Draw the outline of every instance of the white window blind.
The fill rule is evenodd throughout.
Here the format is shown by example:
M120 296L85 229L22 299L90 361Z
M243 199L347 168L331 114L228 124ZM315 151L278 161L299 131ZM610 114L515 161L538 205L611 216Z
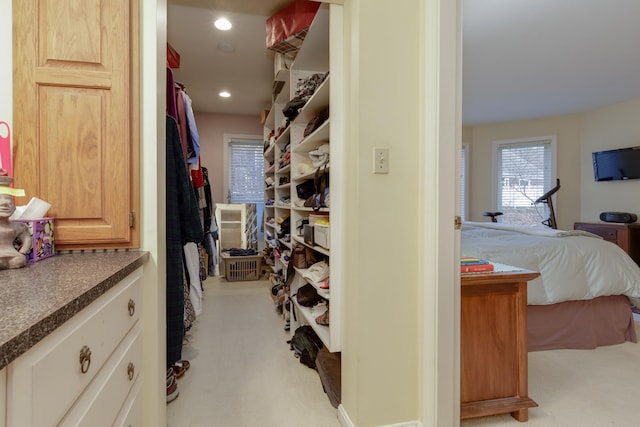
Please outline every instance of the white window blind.
M546 204L533 204L533 202L547 191L553 187L553 167L554 145L552 139L542 139L540 140L529 140L522 142L514 141L498 143L496 147L497 161L497 210L504 213L500 221L515 224L536 224L548 218L548 209Z
M229 193L228 195L229 203L264 203L264 163L262 142L233 141L229 143Z

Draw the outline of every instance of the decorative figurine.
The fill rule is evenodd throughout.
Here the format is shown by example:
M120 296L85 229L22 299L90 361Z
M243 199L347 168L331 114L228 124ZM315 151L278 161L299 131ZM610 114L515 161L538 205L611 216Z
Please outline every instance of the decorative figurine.
M26 256L31 249L31 236L29 230L25 224L10 221L9 219L16 209L13 199L13 194L24 194L20 191L9 187L12 181L5 170L0 168L0 269L5 269L20 268L26 265ZM20 242L19 250L14 249L14 242L17 238Z

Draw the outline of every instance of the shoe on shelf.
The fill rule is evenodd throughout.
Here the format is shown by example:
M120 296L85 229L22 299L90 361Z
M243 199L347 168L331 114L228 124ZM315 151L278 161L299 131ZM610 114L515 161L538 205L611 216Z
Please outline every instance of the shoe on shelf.
M166 399L167 403L171 402L177 398L179 394L178 385L177 381L175 377L175 373L173 372L172 368L168 368L172 371L169 374L169 370L167 371L166 394Z
M329 325L329 308L327 308L324 313L319 316L315 319L317 324L327 326Z

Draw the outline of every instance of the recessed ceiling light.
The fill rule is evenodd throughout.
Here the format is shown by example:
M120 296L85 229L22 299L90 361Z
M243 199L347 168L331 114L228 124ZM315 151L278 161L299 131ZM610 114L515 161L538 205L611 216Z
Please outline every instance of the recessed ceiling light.
M231 96L231 94L230 93L226 91L223 91L219 93L219 96L225 98L227 98Z
M214 23L214 25L217 29L225 31L229 30L233 27L231 23L228 19L224 18L218 18Z

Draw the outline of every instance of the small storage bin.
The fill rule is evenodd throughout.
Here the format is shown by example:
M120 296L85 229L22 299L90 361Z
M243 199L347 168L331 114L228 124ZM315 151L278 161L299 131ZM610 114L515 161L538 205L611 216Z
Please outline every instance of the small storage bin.
M224 252L220 255L223 262L224 273L226 281L241 281L258 280L261 267L262 254L245 256L231 256L228 252Z
M11 220L14 222L24 223L28 227L32 240L32 248L27 257L27 262L35 262L53 256L55 252L54 233L54 218L49 217L35 220Z
M314 238L315 244L320 246L326 249L330 249L330 226L327 224L316 223L314 226Z

